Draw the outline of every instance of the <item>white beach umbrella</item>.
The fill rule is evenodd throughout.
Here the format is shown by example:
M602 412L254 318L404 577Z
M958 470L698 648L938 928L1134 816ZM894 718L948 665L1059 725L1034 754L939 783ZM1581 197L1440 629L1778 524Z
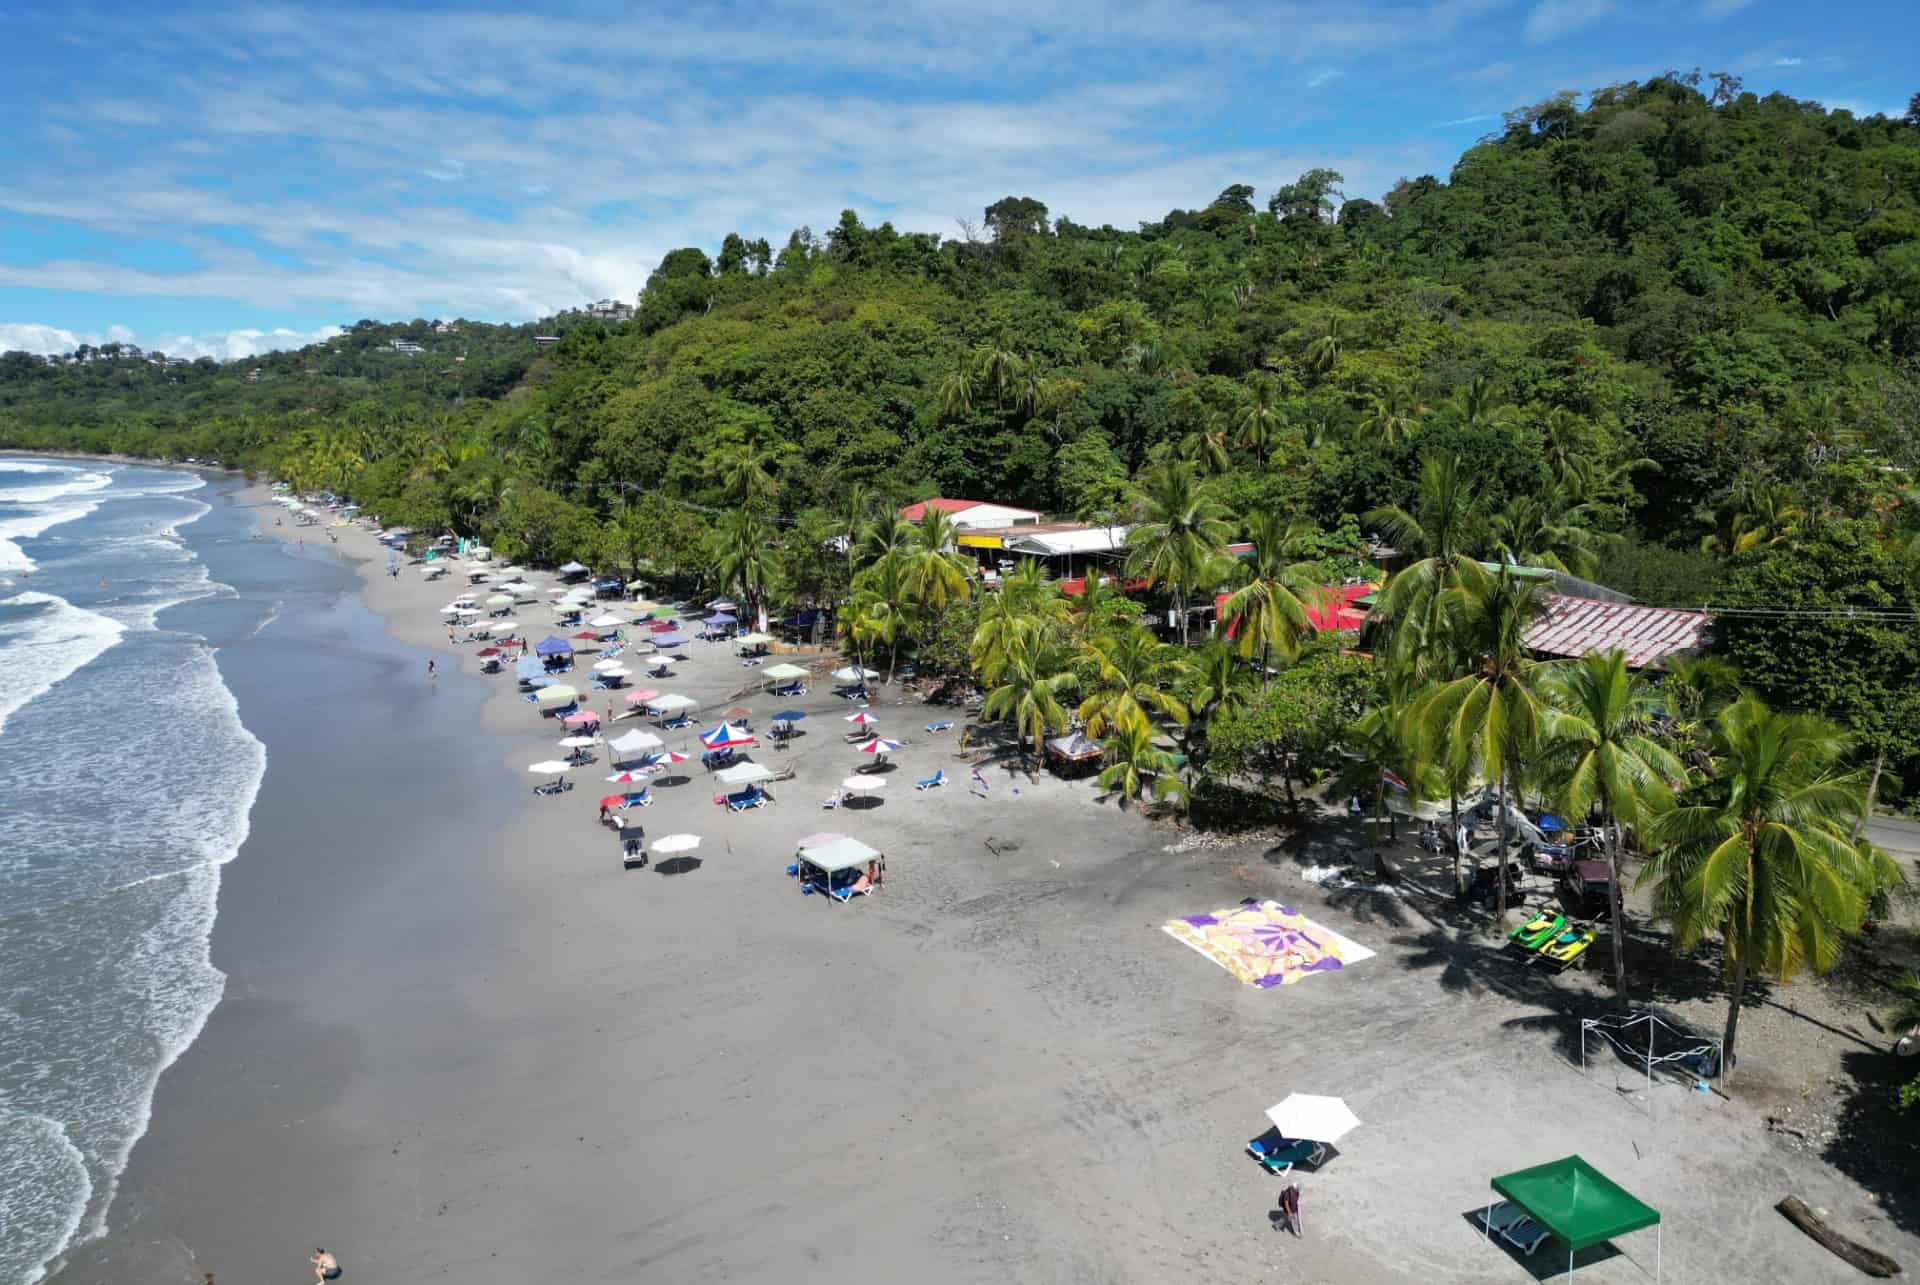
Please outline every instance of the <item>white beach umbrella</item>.
M558 745L563 748L578 749L593 747L601 743L601 739L597 736L583 735L571 735L558 740Z
M1340 1097L1293 1093L1280 1103L1268 1109L1267 1116L1284 1138L1333 1144L1361 1123Z
M596 670L605 678L614 679L623 679L631 675L631 671L623 665L616 664L612 666L603 668L596 666Z
M655 655L648 658L644 663L648 669L657 671L667 669L673 663L670 657L662 655Z
M701 840L699 836L690 834L674 834L665 836L653 843L652 848L656 854L689 851L699 848Z
M834 671L832 677L843 683L856 683L880 677L878 671L851 666Z
M511 595L497 592L486 599L486 605L493 607L509 607L515 602Z
M562 760L545 760L531 764L527 769L530 773L546 775L562 774L570 770L574 765Z
M604 613L587 622L590 626L596 628L612 628L628 623L622 618L608 613Z
M594 662L592 667L595 671L602 672L624 668L619 659L608 658Z
M843 787L849 790L857 792L864 791L876 791L884 788L887 779L883 777L862 775L849 777L842 782Z
M510 616L492 621L488 626L489 629L502 634L510 632L518 628L518 621Z
M454 604L450 604L440 610L440 614L445 615L456 615L462 610L461 606Z

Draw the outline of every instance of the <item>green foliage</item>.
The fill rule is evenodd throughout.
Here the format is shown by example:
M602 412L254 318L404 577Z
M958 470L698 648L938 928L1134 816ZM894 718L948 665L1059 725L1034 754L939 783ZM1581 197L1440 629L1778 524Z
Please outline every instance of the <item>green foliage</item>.
M1309 652L1265 686L1247 691L1238 701L1213 717L1207 739L1209 770L1225 775L1245 775L1282 783L1290 802L1297 802L1294 783L1311 783L1337 768L1347 728L1383 697L1380 668L1365 657L1324 649Z

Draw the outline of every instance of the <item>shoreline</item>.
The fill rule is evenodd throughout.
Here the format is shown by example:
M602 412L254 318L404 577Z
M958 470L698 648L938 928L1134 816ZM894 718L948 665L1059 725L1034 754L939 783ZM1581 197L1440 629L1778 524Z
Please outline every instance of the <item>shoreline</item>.
M873 707L908 742L876 809L823 815L818 798L855 765L840 736L846 706L815 689L797 749L755 756L797 770L766 810L727 817L697 770L635 815L651 836L685 830L705 839L684 872L621 871L613 839L593 821L594 768L560 799L533 799L525 763L551 754L554 732L500 679L477 679L467 648L453 665L434 609L459 589L385 577L366 531L347 528L336 551L352 591L331 607L300 604L264 632L292 655L250 658L240 685L322 709L354 746L349 759L314 766L290 798L281 746L315 724L290 711L271 732L258 847L227 866L213 946L229 995L163 1083L109 1234L56 1280L259 1279L295 1270L323 1243L354 1273L386 1279L893 1282L907 1262L926 1281L1525 1279L1464 1221L1493 1174L1578 1149L1668 1216L1665 1256L1697 1278L1847 1279L1847 1269L1766 1211L1789 1188L1896 1257L1920 1246L1831 1167L1782 1152L1711 1096L1662 1090L1636 1103L1637 1072L1569 1069L1564 1030L1579 992L1486 963L1415 898L1325 889L1300 874L1346 856L1251 839L1194 843L1097 802L1089 784L993 775L988 799L959 788L915 793L913 779L959 762L916 704ZM1229 906L1244 896L1277 897L1380 953L1343 973L1267 992L1245 987L1158 930L1167 917ZM1310 1238L1284 1237L1267 1221L1278 1187L1243 1154L1268 1105L1293 1090L1342 1093L1366 1123L1325 1170L1305 1177ZM825 827L864 838L890 856L887 888L843 907L800 895L780 872L796 835ZM683 674L661 685L717 705L754 680L722 649L696 643ZM1626 1237L1616 1259L1581 1264L1582 1280L1638 1281L1648 1247ZM379 850L326 857L275 848L325 825ZM288 904L325 908L325 946L303 952ZM419 672L427 654L442 661L438 685Z

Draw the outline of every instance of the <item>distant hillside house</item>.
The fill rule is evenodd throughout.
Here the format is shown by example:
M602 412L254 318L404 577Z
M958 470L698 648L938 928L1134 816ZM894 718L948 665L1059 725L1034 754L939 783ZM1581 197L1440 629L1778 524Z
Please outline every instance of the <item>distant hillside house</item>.
M901 507L899 515L909 521L919 521L929 509L949 514L956 529L963 531L979 529L1011 527L1040 523L1044 516L1039 511L975 500L936 497Z
M621 323L631 320L635 314L635 306L617 300L607 299L587 305L577 311L584 315L608 323Z
M389 342L389 348L395 352L410 355L416 355L424 351L423 346L417 342L396 339Z
M457 323L443 320L435 323L433 328L436 334L454 334L459 332L459 327Z
M559 337L551 335L539 335L534 337L534 342L537 348L545 349L556 345L559 341Z

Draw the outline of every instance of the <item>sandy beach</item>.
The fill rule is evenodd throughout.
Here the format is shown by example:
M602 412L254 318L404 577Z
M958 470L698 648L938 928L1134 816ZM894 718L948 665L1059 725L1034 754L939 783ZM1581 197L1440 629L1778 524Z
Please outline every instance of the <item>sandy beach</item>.
M1794 1193L1848 1234L1914 1264L1920 1239L1854 1181L1754 1129L1748 1105L1672 1083L1644 1091L1637 1071L1610 1057L1581 1070L1577 1018L1591 998L1457 933L1454 905L1408 884L1391 892L1328 889L1302 873L1340 854L1257 841L1202 842L1104 803L1093 785L993 769L985 797L969 789L955 734L924 731L942 712L884 697L870 707L902 748L875 807L824 813L820 801L859 764L829 684L777 703L725 645L698 643L664 688L698 698L709 721L727 705L808 711L792 750L753 749L757 760L796 769L769 808L729 816L696 760L632 815L650 834L698 833L698 859L626 871L594 808L605 766L578 771L571 794L537 799L526 764L556 755L557 728L448 638L437 611L459 588L409 567L394 581L366 530L274 527L294 590L262 637L221 652L222 671L270 758L247 846L226 870L212 952L228 990L199 1040L161 1080L151 1130L135 1149L105 1239L80 1249L59 1282L301 1281L314 1245L339 1254L350 1281L788 1282L1527 1281L1566 1265L1514 1258L1470 1224L1493 1175L1578 1152L1663 1213L1663 1227L1579 1256L1583 1281L1695 1280L1850 1280L1855 1273L1772 1212ZM1165 921L1251 898L1279 899L1378 953L1342 971L1269 991L1243 985L1160 930ZM1363 1122L1321 1171L1303 1174L1305 1237L1278 1230L1271 1216L1281 1186L1244 1153L1268 1106L1293 1091L1343 1095ZM888 854L885 889L844 905L802 895L783 871L801 834L842 831ZM942 790L912 789L939 767L955 780ZM517 612L539 638L546 612Z

